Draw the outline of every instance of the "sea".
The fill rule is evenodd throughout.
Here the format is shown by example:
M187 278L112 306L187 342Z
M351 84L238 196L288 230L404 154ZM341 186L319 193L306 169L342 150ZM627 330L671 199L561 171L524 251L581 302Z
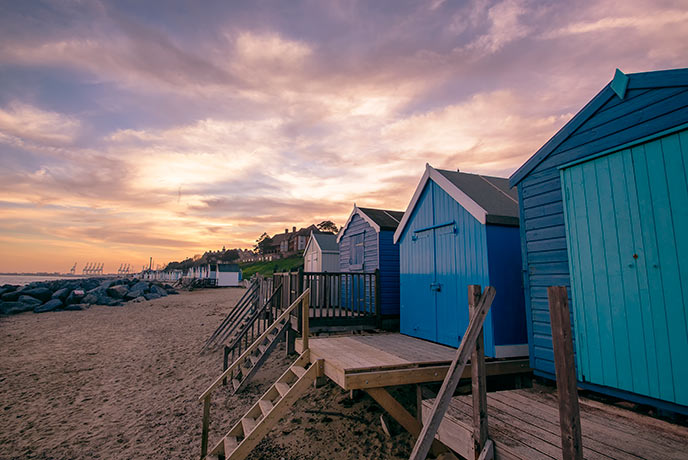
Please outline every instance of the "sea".
M65 280L86 278L86 276L63 275L17 274L0 274L0 286L7 284L16 285L25 285L33 282L42 281Z

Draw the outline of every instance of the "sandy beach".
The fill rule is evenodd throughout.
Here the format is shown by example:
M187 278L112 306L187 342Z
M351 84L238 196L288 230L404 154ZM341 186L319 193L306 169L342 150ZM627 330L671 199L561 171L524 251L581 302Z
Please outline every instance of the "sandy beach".
M243 293L243 288L192 291L139 304L128 304L122 307L93 306L89 310L37 314L27 313L0 319L0 459L112 459L175 458L195 459L199 457L202 405L197 398L221 371L221 350L199 355L201 345ZM382 431L379 421L382 410L368 396L360 395L354 402L338 387L330 382L303 398L258 447L250 458L288 459L408 458L412 445L409 435L400 431L390 439ZM211 443L216 442L289 364L282 344L276 349L250 385L236 397L220 389L214 398L211 415Z

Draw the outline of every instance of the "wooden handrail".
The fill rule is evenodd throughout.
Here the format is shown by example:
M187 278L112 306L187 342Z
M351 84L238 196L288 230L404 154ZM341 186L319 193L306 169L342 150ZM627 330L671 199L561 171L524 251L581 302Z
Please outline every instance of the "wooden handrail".
M291 312L301 303L306 305L302 307L305 312L305 319L302 324L307 328L304 331L304 351L307 347L308 342L307 338L308 332L308 302L303 302L304 299L309 300L310 296L310 289L306 289L264 332L261 336L256 339L253 344L246 349L242 355L229 366L208 388L198 399L203 401L232 371L238 367L240 363L253 353L268 335L279 326L279 322L288 317Z

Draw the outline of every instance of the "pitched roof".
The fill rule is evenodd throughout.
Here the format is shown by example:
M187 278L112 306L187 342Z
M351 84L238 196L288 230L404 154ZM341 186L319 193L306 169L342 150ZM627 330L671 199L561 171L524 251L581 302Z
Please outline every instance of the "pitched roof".
M436 169L426 163L426 169L420 181L394 236L395 243L399 239L428 181L432 180L480 222L484 224L495 224L515 226L519 225L518 195L516 190L509 187L508 179L491 176Z
M364 213L380 227L380 229L391 230L395 230L399 224L403 216L403 211L395 211L378 209L368 208L359 208L359 210Z
M688 68L628 74L624 74L617 68L613 79L591 100L562 128L550 139L517 170L509 177L509 183L513 188L520 182L567 139L573 134L611 98L615 96L623 100L627 91L637 89L648 89L681 86L685 86L688 79Z
M337 242L339 242L349 224L355 215L358 215L369 223L377 233L383 230L395 230L400 222L404 213L400 211L385 210L369 208L360 208L354 204L354 208L347 221L340 229L337 235Z
M324 252L338 252L339 249L337 244L336 235L329 233L318 233L312 232L312 236L320 248Z

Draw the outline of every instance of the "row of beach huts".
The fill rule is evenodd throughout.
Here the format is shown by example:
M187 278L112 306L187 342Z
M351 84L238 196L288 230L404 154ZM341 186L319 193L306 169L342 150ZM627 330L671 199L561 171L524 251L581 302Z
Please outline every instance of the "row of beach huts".
M468 325L467 285L495 286L497 295L484 325L486 355L493 358L528 356L534 374L555 381L554 357L546 287L563 285L568 287L578 383L582 388L688 415L688 88L688 69L629 74L617 70L613 80L508 179L427 166L405 212L356 207L337 235L312 233L304 253L304 272L378 272L382 315L399 317L400 333L457 348Z

